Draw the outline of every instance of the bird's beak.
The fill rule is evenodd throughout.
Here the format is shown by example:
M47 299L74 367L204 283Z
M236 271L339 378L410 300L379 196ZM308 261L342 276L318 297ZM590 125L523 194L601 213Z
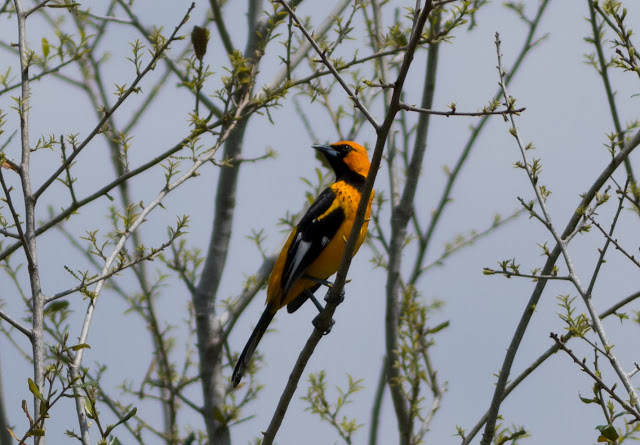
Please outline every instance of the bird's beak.
M328 160L337 158L338 154L336 150L330 146L328 145L314 145L311 147L321 152L325 155Z

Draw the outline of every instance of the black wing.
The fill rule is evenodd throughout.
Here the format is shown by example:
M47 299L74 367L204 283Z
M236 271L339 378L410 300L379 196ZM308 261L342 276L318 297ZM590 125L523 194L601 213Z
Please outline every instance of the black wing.
M333 190L326 188L312 205L297 226L297 233L288 250L281 281L284 297L289 292L297 280L301 278L307 268L320 254L326 246L334 237L345 218L345 214L343 208L337 207L327 213L334 202L336 196ZM327 277L315 277L323 279Z

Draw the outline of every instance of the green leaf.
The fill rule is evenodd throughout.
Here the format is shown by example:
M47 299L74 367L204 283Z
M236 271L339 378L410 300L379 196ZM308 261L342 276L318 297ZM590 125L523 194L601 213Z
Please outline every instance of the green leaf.
M615 442L619 437L619 435L617 431L613 425L601 425L596 427L596 429L600 431L602 437L606 439L607 440ZM598 438L598 442L601 442L600 438Z
M448 321L444 321L446 322L441 323L433 328L427 330L426 333L429 334L434 334L446 328L450 325L450 322Z
M96 414L92 405L90 401L87 397L83 397L85 412L88 418L95 420L96 416Z
M117 426L126 422L137 413L137 409L135 406L134 408L115 424L113 425L109 425L105 431L105 435L108 435Z
M43 396L34 381L30 378L28 378L28 383L30 392L38 399L44 402L45 400Z
M43 401L40 405L40 410L39 408L40 414L40 415L46 418L48 418L49 417L47 413L49 407L47 402L45 401Z
M56 301L51 303L45 308L44 313L46 315L66 309L69 305L69 302L65 300L60 300L62 301Z
M75 345L70 348L74 351L77 351L81 349L88 348L90 349L91 348L89 344L85 343L80 344L76 345Z
M42 40L42 51L45 59L47 58L50 52L50 47L49 43L47 39L43 37Z
M27 433L27 437L34 436L43 437L45 434L45 430L40 428L36 428L32 430L31 430Z

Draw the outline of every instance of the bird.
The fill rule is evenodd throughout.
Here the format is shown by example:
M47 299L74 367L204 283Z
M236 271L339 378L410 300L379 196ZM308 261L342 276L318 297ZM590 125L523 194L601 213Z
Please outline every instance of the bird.
M310 297L319 310L323 308L312 295L322 284L330 285L327 279L338 270L352 229L365 181L370 169L370 164L366 149L353 141L340 141L329 145L313 145L312 147L322 153L335 173L335 181L319 195L292 231L279 254L269 279L265 309L247 342L238 360L232 375L232 381L234 388L238 386L258 344L278 310L286 306L289 314L294 312ZM360 231L353 255L356 254L366 237L374 192L372 191L366 210L364 223Z

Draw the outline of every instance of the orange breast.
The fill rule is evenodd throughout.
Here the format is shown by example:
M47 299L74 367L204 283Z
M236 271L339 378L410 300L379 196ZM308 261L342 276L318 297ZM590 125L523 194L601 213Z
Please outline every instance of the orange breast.
M350 185L339 181L331 186L336 195L337 204L345 211L345 219L334 237L316 259L310 264L305 273L316 278L324 280L337 272L345 252L346 243L352 229L360 198L360 193ZM315 281L302 278L298 280L283 299L281 285L281 275L289 246L295 237L295 229L288 239L277 261L270 279L267 297L268 302L277 302L277 308L286 306L305 290L316 285ZM355 247L354 256L363 243L367 233L373 195L372 193L365 216L365 222L362 227Z

